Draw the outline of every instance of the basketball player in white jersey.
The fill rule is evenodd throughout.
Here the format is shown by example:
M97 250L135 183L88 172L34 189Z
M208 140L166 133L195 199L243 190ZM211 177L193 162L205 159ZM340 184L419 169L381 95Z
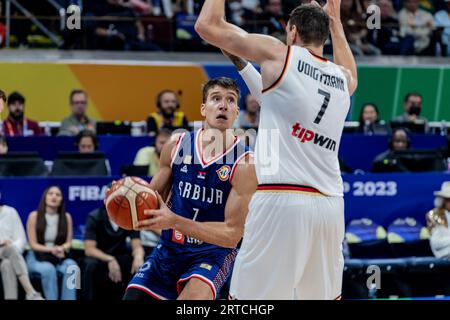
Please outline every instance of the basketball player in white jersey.
M336 299L340 297L342 283L343 261L341 246L344 235L344 214L343 185L337 157L341 135L350 103L350 96L357 87L356 64L345 37L340 17L340 0L329 0L324 8L314 4L300 6L293 10L286 28L287 36L287 45L270 36L248 33L224 20L224 0L206 0L195 27L200 36L206 41L235 55L257 63L261 66L262 85L260 122L256 147L256 171L259 186L251 201L245 227L244 239L234 267L230 291L230 297L238 299ZM323 46L331 30L334 63L322 58Z

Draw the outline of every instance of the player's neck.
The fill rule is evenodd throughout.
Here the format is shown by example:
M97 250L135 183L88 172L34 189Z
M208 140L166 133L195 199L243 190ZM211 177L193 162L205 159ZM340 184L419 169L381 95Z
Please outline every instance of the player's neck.
M47 206L46 207L46 213L51 214L56 214L57 212L57 207Z
M318 47L311 45L304 45L303 47L309 51L313 54L320 57L323 57L323 47Z
M235 142L236 138L233 133L233 129L228 129L223 131L205 126L205 128L200 131L200 140L202 153L204 158L213 157L226 152L231 145ZM213 154L204 154L204 150L210 150Z

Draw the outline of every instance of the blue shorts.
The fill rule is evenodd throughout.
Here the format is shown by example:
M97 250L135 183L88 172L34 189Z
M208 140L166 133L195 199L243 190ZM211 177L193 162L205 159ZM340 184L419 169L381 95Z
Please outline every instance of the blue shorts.
M217 294L230 275L237 253L236 249L216 248L198 251L193 251L181 246L174 246L160 243L153 251L149 258L134 276L127 288L132 288L140 290L148 294L156 299L168 299L172 300L177 299L187 281L192 278L196 278L206 283L211 289L215 300Z

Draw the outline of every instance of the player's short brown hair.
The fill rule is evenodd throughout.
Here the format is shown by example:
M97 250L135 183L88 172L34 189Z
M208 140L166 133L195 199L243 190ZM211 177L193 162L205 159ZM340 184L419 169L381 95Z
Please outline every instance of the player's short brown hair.
M5 92L1 90L0 91L0 99L4 101L5 103L7 102L7 98Z
M236 92L238 97L238 101L240 98L240 89L237 84L233 79L226 77L217 77L219 78L214 78L205 83L203 87L202 101L205 103L207 99L209 91L210 90L217 85L226 89L230 89Z
M303 45L308 45L312 44L318 46L324 45L329 36L329 18L326 12L319 6L311 4L304 4L297 7L291 12L289 20L290 27L291 26L295 25L298 33Z

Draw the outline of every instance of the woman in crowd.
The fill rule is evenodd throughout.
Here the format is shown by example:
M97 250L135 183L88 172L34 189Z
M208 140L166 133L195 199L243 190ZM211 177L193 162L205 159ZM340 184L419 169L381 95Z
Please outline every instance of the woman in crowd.
M76 285L68 278L74 274L68 267L76 266L75 262L67 257L71 246L73 232L71 215L65 211L63 195L60 188L56 186L51 186L45 190L42 197L37 210L30 213L27 223L27 230L31 249L26 258L28 266L30 272L35 272L39 274L41 278L43 291L46 299L51 300L58 300L58 274L62 275L61 294L61 300L76 300Z

